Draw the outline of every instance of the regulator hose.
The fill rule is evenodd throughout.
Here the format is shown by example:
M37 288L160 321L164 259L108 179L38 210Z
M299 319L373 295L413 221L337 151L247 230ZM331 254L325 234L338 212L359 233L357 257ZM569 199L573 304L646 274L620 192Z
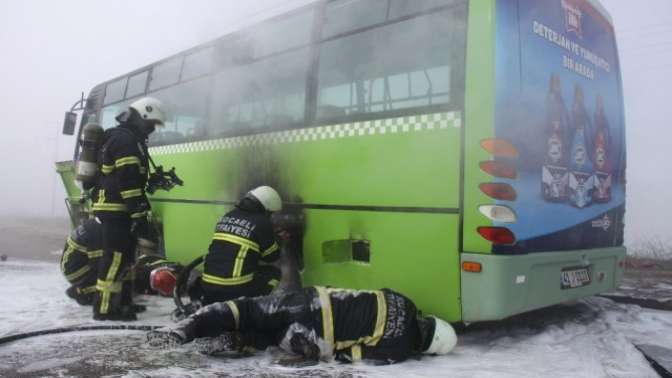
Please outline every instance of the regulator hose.
M0 345L23 339L37 336L73 332L99 330L121 330L144 331L151 331L163 327L161 326L139 325L125 325L122 324L118 325L101 325L79 326L63 327L43 330L17 334L7 336L0 338Z
M175 288L173 292L173 296L174 302L180 312L185 313L189 310L187 306L182 302L182 294L186 292L186 287L191 271L203 262L205 256L203 255L197 258L183 268L177 278L176 284Z

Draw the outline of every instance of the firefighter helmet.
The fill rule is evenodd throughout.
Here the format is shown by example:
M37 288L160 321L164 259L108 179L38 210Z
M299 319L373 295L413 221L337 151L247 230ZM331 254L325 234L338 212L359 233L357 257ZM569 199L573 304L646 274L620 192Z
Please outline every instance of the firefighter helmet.
M144 97L130 104L129 108L136 110L143 120L150 121L154 121L154 125L163 125L166 120L166 116L163 110L163 105L161 101L152 97Z
M177 279L174 273L170 268L166 267L161 267L151 271L150 276L150 285L151 289L155 291L164 296L172 296L176 285Z
M455 332L451 325L443 320L433 316L427 317L434 320L434 331L428 348L423 353L441 355L446 354L453 350L457 342L457 337Z
M276 190L269 186L260 186L252 190L247 193L247 196L251 197L259 201L266 211L273 212L278 211L282 209L282 201L280 196Z

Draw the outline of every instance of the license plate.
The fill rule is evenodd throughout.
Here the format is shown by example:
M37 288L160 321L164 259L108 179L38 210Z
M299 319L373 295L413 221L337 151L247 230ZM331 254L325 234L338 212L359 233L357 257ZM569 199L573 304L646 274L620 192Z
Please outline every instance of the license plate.
M574 268L561 271L561 289L568 289L586 286L590 284L591 281L589 273L587 268Z

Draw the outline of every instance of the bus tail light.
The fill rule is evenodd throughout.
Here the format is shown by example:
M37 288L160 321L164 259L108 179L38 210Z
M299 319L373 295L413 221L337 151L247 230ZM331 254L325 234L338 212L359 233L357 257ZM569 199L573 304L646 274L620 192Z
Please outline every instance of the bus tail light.
M517 171L513 166L508 163L501 161L492 160L488 161L484 161L480 162L480 166L481 170L493 176L498 177L512 179L516 179L517 175Z
M516 147L508 141L503 139L494 138L490 139L485 139L480 142L481 147L492 155L496 156L514 158L518 157L518 151Z
M477 229L478 233L484 238L494 244L507 245L511 245L515 243L515 237L513 233L508 229L503 227L490 227L482 226Z
M481 263L475 262L466 261L462 263L462 270L466 272L479 273L482 271L482 267Z
M513 223L517 221L517 217L514 211L510 208L506 206L500 205L479 205L479 211L485 216L491 220L496 222L507 223Z
M516 192L511 185L504 183L483 183L479 185L479 187L483 193L494 199L510 201L515 201L517 197L517 193Z

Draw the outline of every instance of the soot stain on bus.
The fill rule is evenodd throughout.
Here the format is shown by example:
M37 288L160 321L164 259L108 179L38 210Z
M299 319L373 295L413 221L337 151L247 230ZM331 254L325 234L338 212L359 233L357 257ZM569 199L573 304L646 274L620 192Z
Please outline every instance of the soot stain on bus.
M289 170L283 165L277 152L272 146L265 146L249 146L241 151L240 162L237 184L237 198L244 196L247 191L262 185L268 185L277 190L283 200L283 210L272 215L272 222L274 226L288 232L289 239L285 241L283 248L287 259L280 264L295 266L300 270L304 269L303 246L303 235L305 234L306 216L302 206L303 200L295 191L289 178ZM289 275L289 285L300 285L300 278Z
M236 194L236 198L240 198L246 194L249 190L262 185L270 186L277 190L283 199L287 198L289 193L286 181L282 176L282 170L279 163L279 158L271 146L265 146L249 146L241 151L240 164L238 174Z

